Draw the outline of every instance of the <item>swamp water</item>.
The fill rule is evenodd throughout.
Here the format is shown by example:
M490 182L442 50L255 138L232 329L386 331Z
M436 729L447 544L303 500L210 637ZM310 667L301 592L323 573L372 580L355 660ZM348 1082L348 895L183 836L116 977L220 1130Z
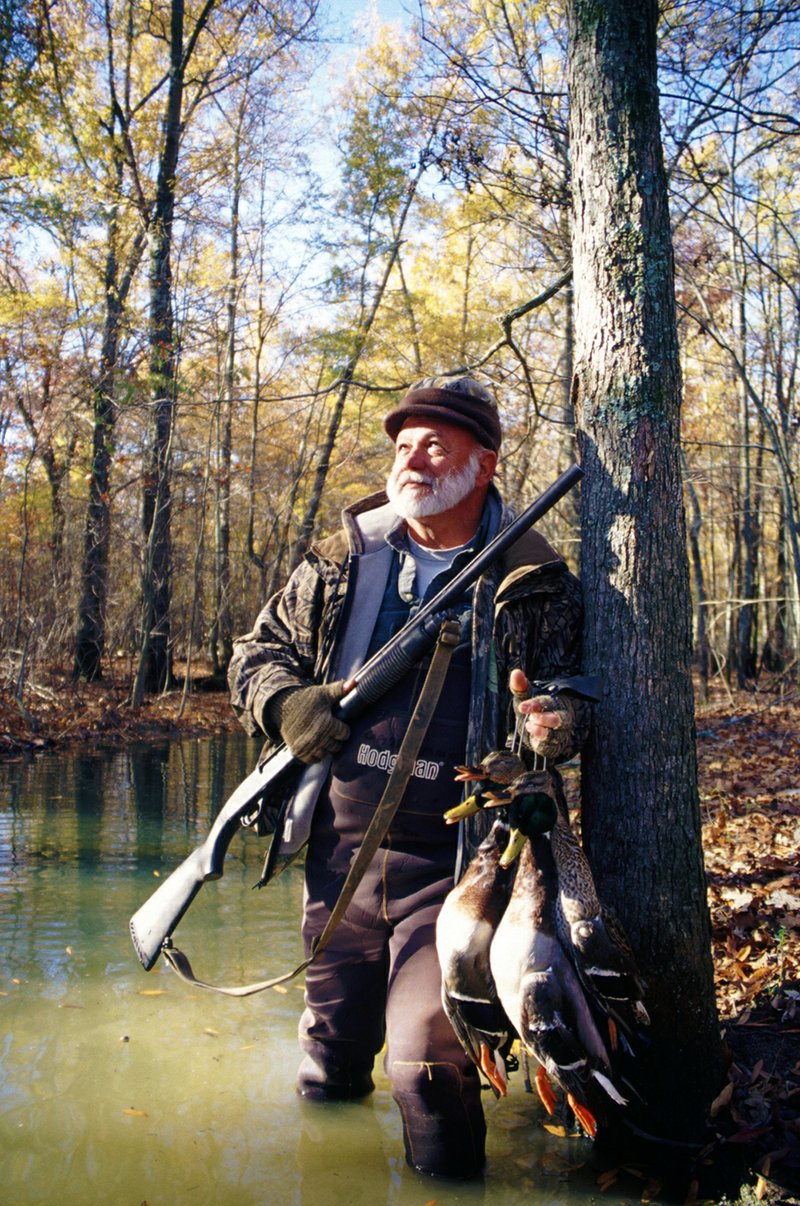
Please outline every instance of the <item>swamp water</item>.
M160 959L149 975L139 965L128 934L128 919L173 868L203 839L220 804L252 767L257 748L242 735L83 755L41 754L32 761L0 765L0 1202L142 1206L283 1204L287 1206L473 1204L515 1206L589 1202L596 1192L589 1143L552 1137L542 1128L543 1113L515 1073L507 1100L484 1096L489 1130L487 1175L482 1185L459 1185L420 1178L405 1167L399 1116L380 1063L376 1065L376 1091L365 1103L320 1107L301 1103L294 1094L297 1021L302 1008L302 978L258 996L232 1000L185 986ZM303 872L296 864L262 892L253 892L266 844L254 835L243 835L231 844L222 881L205 885L178 928L177 942L189 955L199 978L237 985L289 971L303 958L298 934Z

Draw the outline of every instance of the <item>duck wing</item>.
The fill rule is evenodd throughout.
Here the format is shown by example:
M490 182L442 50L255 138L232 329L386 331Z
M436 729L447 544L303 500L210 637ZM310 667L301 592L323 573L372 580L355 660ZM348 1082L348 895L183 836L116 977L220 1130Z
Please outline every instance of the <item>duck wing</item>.
M500 856L508 837L508 827L498 820L480 846L461 880L446 897L437 919L436 944L442 975L442 999L445 1012L466 1053L485 1074L496 1094L505 1095L507 1086L504 1056L512 1040L511 1027L498 997L491 971L489 955L491 943L509 897L511 877L500 865Z
M571 962L558 939L555 918L558 886L555 865L548 840L541 836L528 841L521 853L511 900L497 929L490 951L490 964L500 1000L524 1047L539 1063L541 1070L535 1081L545 1107L552 1113L555 1099L547 1079L559 1084L585 1129L593 1136L599 1121L605 1120L608 1102L625 1105L625 1099L612 1082L609 1054L593 1018L586 996Z
M560 1086L581 1123L593 1138L599 1125L607 1122L609 1101L623 1107L627 1102L614 1084L599 1034L592 1020L586 1002L581 1000L582 990L564 954L561 950L551 965L526 977L521 987L521 1041L525 1049L536 1058L550 1080ZM547 1107L548 1101L539 1079L536 1085ZM585 1040L587 1029L594 1032L588 1044ZM578 1013L586 1014L579 1020Z
M639 973L633 952L623 927L613 910L600 901L588 861L576 836L567 822L560 818L549 834L558 876L558 900L557 921L559 936L571 956L584 988L595 999L602 1010L620 1025L628 1036L633 1036L650 1021L644 1002L644 983Z

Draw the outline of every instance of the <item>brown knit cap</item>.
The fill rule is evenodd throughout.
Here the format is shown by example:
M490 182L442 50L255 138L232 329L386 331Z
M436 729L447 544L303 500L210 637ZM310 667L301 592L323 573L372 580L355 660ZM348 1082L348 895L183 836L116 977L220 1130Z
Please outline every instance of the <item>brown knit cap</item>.
M450 422L470 431L483 447L499 452L502 436L497 405L489 390L471 377L465 375L456 377L439 376L426 378L413 385L395 409L384 418L383 425L393 442L406 420L413 418L431 418Z

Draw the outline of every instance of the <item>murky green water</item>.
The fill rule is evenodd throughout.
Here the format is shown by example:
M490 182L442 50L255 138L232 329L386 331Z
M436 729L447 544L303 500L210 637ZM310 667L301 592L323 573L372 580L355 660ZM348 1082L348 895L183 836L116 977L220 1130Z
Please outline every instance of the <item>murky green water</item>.
M141 969L128 936L128 919L160 881L204 836L221 802L251 768L254 746L236 736L87 756L40 755L34 762L0 766L0 1199L9 1206L25 1203L216 1204L280 1203L325 1206L332 1202L418 1206L490 1202L502 1206L588 1201L594 1189L586 1142L553 1138L542 1129L542 1113L515 1076L510 1098L497 1102L486 1094L490 1157L484 1185L455 1186L420 1178L404 1166L399 1118L381 1068L377 1069L377 1090L366 1103L325 1107L305 1105L295 1097L296 1025L302 1006L302 983L238 1001L186 988L161 961L149 975ZM264 853L263 843L253 835L233 841L222 881L205 885L178 929L178 938L200 977L232 984L279 974L297 965L302 955L298 935L302 890L301 870L294 866L263 892L251 892Z

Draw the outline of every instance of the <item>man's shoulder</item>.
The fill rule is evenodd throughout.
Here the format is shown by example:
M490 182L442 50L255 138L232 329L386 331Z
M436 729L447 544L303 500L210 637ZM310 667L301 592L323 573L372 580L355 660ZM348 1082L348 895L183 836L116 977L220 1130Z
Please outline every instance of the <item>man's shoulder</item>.
M317 559L339 562L347 555L349 548L348 540L346 534L341 530L315 542L311 547L309 560L313 561Z
M529 595L550 594L566 590L571 591L578 583L569 570L564 558L544 536L534 528L529 528L504 554L500 579L495 599L497 605L521 599ZM514 518L514 513L506 508L504 518L509 515Z
M534 528L529 528L507 551L504 558L504 566L506 573L511 573L521 570L537 569L546 566L550 566L557 563L564 564L564 560L558 552L543 535Z

